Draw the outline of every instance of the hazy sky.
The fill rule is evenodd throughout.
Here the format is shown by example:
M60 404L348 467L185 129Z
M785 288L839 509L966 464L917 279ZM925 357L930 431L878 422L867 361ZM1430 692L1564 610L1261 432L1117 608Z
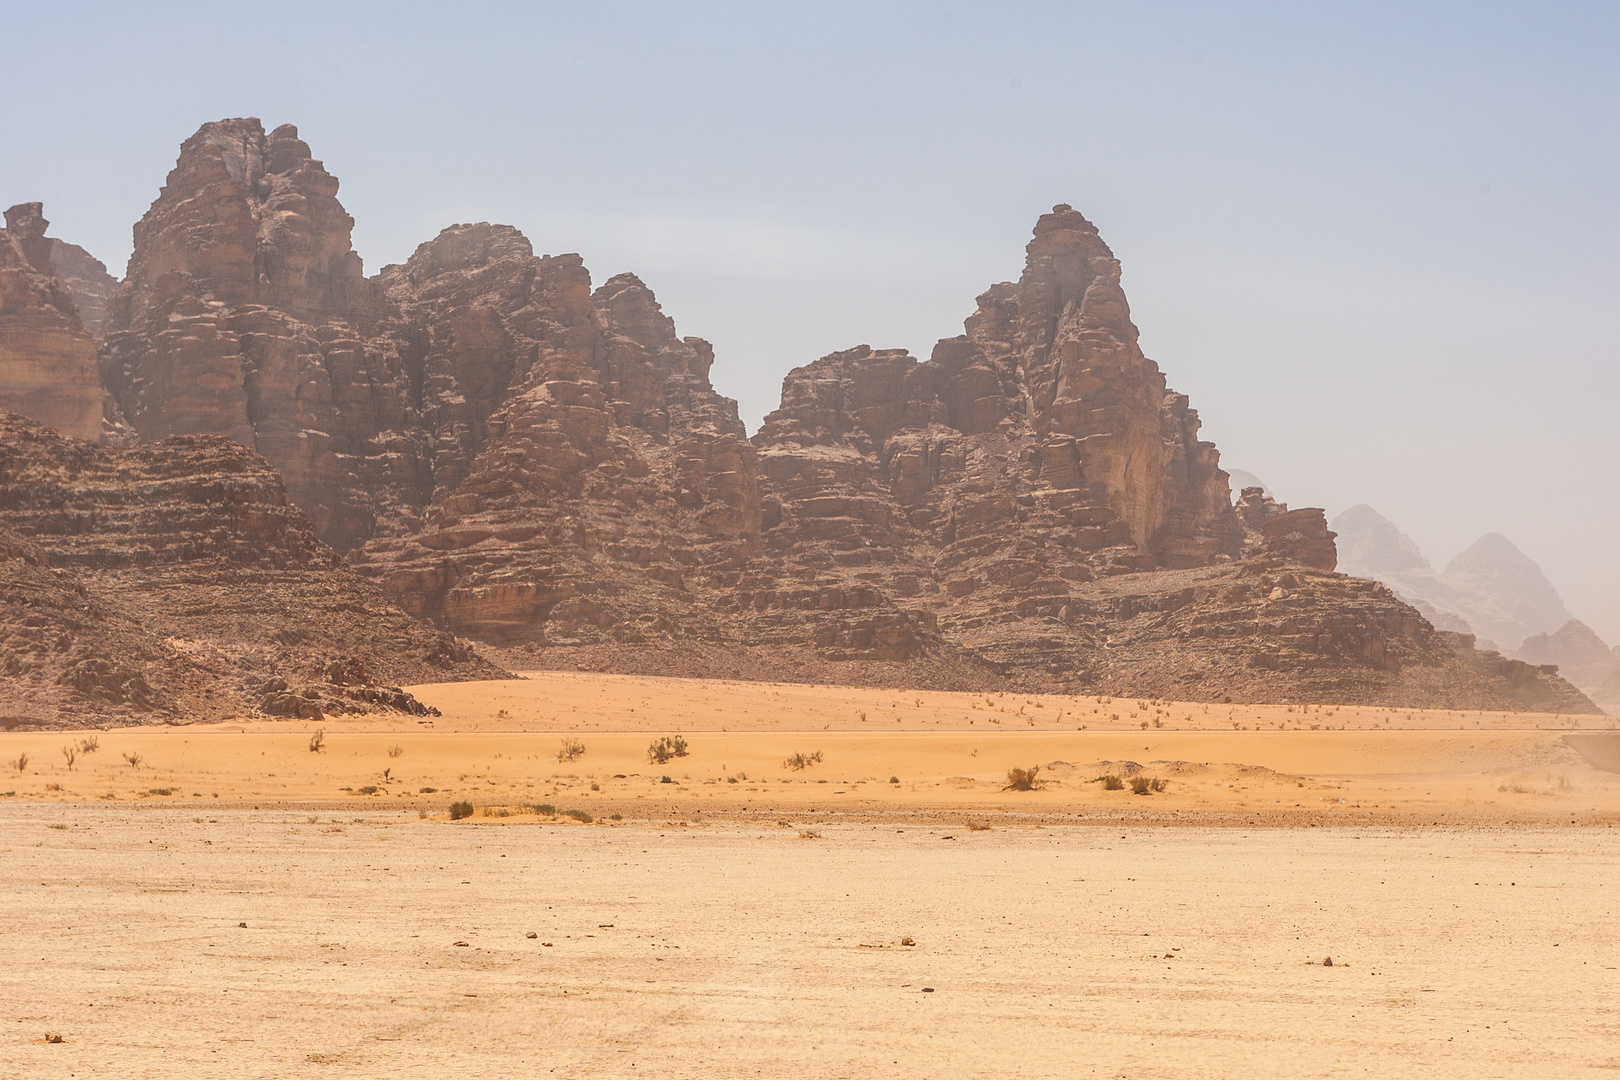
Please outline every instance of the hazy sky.
M53 234L88 247L121 275L133 224L156 194L182 140L205 120L245 115L294 124L340 181L368 272L400 260L450 222L489 220L517 224L542 252L581 251L596 280L631 269L647 280L681 330L715 342L714 384L739 400L751 430L775 402L786 369L861 342L927 355L936 339L956 334L985 286L1017 275L1033 220L1055 202L1070 202L1097 223L1119 257L1144 348L1193 401L1228 465L1257 473L1294 506L1370 503L1412 535L1438 567L1483 532L1501 531L1544 566L1577 616L1620 643L1617 345L1620 341L1620 4L565 4L209 4L12 4L6 9L0 204L44 199Z

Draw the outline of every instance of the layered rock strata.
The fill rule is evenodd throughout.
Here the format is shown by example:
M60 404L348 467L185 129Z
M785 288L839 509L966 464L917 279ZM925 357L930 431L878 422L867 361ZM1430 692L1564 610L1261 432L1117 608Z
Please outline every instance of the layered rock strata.
M320 542L272 469L254 453L218 437L179 437L125 451L67 439L16 414L0 414L0 668L0 714L10 726L194 720L254 714L319 717L330 712L421 711L426 708L399 689L399 683L493 677L502 674L463 642L406 616L379 591L343 567L336 553Z
M338 184L288 124L266 134L256 118L208 123L186 142L161 194L136 227L128 273L107 311L100 360L102 377L137 439L147 442L178 435L221 434L269 458L324 540L344 551L381 532L419 525L431 463L397 342L375 332L384 308L349 241L353 222L336 198Z
M1233 509L1227 477L1190 404L1141 351L1113 254L1087 219L1065 205L1039 218L1020 279L986 290L960 336L941 341L927 361L862 345L789 373L780 405L752 440L709 378L714 352L702 339L680 336L643 282L625 273L594 287L579 255L540 255L510 226L472 224L449 227L402 264L365 279L334 179L293 130L244 119L208 124L184 144L176 167L137 230L128 274L102 315L101 376L112 396L108 439L222 436L269 458L319 538L414 617L499 647L516 664L973 688L995 685L1261 700L1296 694L1352 702L1456 689L1458 705L1507 707L1509 682L1544 678L1468 661L1411 608L1334 574L1335 542L1319 510L1293 510L1250 492ZM92 273L80 266L66 276L88 310L97 304ZM260 704L295 689L261 681Z
M508 226L454 226L381 275L382 291L397 313L389 328L403 343L400 353L421 387L422 421L434 450L430 508L420 528L406 535L374 539L351 557L356 569L376 580L409 611L489 641L566 643L633 642L669 635L675 627L694 640L720 640L718 625L691 578L740 569L758 546L759 523L758 471L734 402L715 393L708 380L713 351L702 339L679 336L649 290L633 275L619 275L594 290L578 255L536 257L524 236Z
M48 225L41 203L16 204L5 212L6 228L0 232L0 409L21 413L74 438L97 440L101 436L103 392L97 370L96 346L82 322L71 292L59 278L53 259L53 240L44 236Z

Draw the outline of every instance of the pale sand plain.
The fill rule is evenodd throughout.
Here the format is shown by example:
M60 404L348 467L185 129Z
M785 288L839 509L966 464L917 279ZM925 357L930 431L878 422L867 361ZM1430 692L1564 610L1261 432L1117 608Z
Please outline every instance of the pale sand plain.
M0 732L0 767L28 753L27 767L0 771L0 915L9 961L0 965L0 1077L425 1075L690 1076L1610 1076L1620 1066L1615 919L1620 878L1620 776L1591 764L1610 717L1579 718L1586 755L1569 746L1570 717L1241 706L915 693L566 674L412 689L446 713L432 720L273 722L108 730L68 768L60 748L91 733ZM1167 779L1166 791L1139 797L1092 781L1105 771ZM690 753L660 766L646 760L650 739L681 733ZM1050 782L1031 792L1003 791L1008 767L1036 765ZM586 745L574 762L555 758L564 738ZM468 820L448 820L450 800L478 807ZM822 761L795 771L785 758L817 751Z

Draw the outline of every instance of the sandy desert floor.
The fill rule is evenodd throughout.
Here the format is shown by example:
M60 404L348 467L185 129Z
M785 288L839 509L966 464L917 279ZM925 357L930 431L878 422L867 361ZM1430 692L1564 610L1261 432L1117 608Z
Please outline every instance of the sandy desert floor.
M1615 919L1620 877L1620 772L1612 719L1551 717L1235 706L940 694L569 675L414 689L442 718L0 733L0 917L10 962L0 966L0 1077L499 1075L737 1077L1611 1075L1620 1065ZM1096 781L1102 775L1164 779L1165 790L1140 797ZM660 765L647 761L650 741L680 733L690 752ZM1005 791L1007 769L1040 765L1036 791ZM557 760L565 739L585 746L574 761ZM785 764L793 753L822 755L803 770ZM456 822L445 811L462 799L476 811Z

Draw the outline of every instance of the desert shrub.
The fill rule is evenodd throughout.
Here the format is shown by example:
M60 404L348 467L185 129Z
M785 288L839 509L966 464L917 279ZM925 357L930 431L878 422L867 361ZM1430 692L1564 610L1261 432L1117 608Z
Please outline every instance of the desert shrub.
M1007 777L1008 782L1004 790L1025 791L1035 790L1039 783L1037 777L1040 770L1040 766L1034 766L1028 769L1014 767L1008 770Z
M51 791L61 792L65 790L60 783L47 783L44 790Z
M379 788L377 785L364 785L358 789L358 793L365 795L372 795L378 792Z
M661 776L659 783L664 784L674 784L673 778L666 774Z
M1151 790L1156 793L1163 793L1167 788L1168 782L1161 778L1152 778L1150 781Z
M18 772L21 773L25 771L29 761L29 754L23 753L9 762L10 766Z
M537 804L531 809L538 815L552 817L556 816L556 809L553 804L545 803Z
M1109 774L1098 778L1103 784L1105 790L1122 790L1124 786L1124 782L1117 775Z
M399 744L393 744L388 747L387 752L388 757L392 759L402 756L403 752L403 747Z
M324 748L325 736L324 730L317 730L310 736L308 747L309 751L318 753Z
M889 783L897 785L901 782L897 775L892 775L889 779Z
M79 752L77 748L71 744L61 747L61 752L65 759L67 768L71 771L73 768Z
M587 812L579 809L571 809L562 812L562 816L568 817L583 823L590 823L593 819L591 815Z
M429 786L419 788L419 793L426 794L436 793L438 789L434 787Z
M622 814L618 813L613 813L615 814L610 815L610 820L617 821L621 821L623 818Z
M153 788L148 790L148 795L168 796L173 794L173 789L169 788Z
M819 839L822 835L819 830L809 829L799 832L799 838L806 839Z
M810 753L796 752L784 761L784 767L797 771L801 771L815 764L822 762L824 756L820 750Z
M736 784L739 782L737 776L726 777L729 784Z
M1145 795L1150 793L1152 789L1150 779L1144 776L1138 775L1130 779L1130 787L1133 794L1138 795Z
M681 735L672 737L662 737L651 744L647 750L649 763L663 764L674 758L688 756L688 743Z
M127 752L122 755L131 768L139 768L143 761L142 755L138 752Z
M969 831L991 831L991 825L987 822L969 822L968 827Z
M451 804L449 810L451 820L460 820L469 817L473 814L473 807L471 803L467 801L458 801Z
M93 753L99 750L99 736L93 735L84 738L79 741L79 750L86 754Z
M556 755L556 760L560 763L567 763L575 761L585 753L586 745L580 740L573 738L564 738Z

